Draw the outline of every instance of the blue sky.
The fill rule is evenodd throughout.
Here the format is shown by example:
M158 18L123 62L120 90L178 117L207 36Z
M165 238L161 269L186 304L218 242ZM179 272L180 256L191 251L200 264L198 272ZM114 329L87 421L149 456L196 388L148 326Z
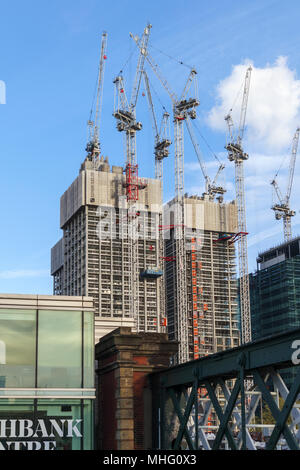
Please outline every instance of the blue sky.
M38 0L1 2L0 29L0 79L6 83L6 104L0 105L0 146L1 166L0 205L1 209L0 292L52 294L52 281L49 275L50 249L61 236L59 226L59 198L76 176L85 154L87 126L96 79L102 30L108 31L108 41L101 129L102 152L114 164L124 164L122 136L116 131L113 116L113 79L132 54L132 58L123 70L129 86L134 74L137 54L129 32L141 34L146 23L151 21L150 51L177 94L183 88L189 69L166 56L171 56L197 68L200 100L199 117L202 134L219 157L224 159L225 130L220 123L222 107L231 97L226 95L225 79L233 84L239 82L238 70L242 81L244 68L250 60L253 65L253 88L249 98L249 131L245 138L245 146L250 156L245 166L246 179L249 240L249 268L254 270L257 252L282 241L282 228L271 210L271 187L269 183L289 149L296 123L300 121L299 77L300 73L300 56L298 27L300 7L298 0L279 1L275 0L216 0L212 2L201 0L140 2L135 0L107 2L96 0ZM140 100L138 109L144 128L137 141L140 172L141 176L154 176L153 141L151 125L146 104ZM185 188L189 192L202 191L203 179L193 150L186 137L186 156ZM298 196L300 185L298 160L296 164L295 181L290 205L298 212L293 222L293 235L299 234ZM165 166L165 200L173 195L174 162L173 151ZM149 75L159 98L166 108L171 110L168 97L154 77ZM225 172L229 201L233 198L233 168L228 161ZM214 163L204 146L203 150L209 169ZM283 171L281 183L284 189L287 180ZM161 113L161 104L156 100L156 110ZM266 91L266 79L271 81ZM281 137L281 118L284 131ZM282 92L277 102L278 90Z

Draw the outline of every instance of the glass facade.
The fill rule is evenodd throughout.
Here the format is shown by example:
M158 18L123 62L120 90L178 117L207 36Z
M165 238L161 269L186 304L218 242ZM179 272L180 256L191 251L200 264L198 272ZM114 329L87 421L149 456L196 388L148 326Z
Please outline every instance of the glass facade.
M300 255L296 254L295 256L249 275L250 296L251 306L252 339L257 340L285 332L300 327ZM289 388L292 383L296 374L296 369L291 368L281 374ZM285 247L286 252L290 248L292 254L296 251L292 244ZM264 261L268 261L268 257L264 254Z
M93 401L95 393L94 384L94 313L90 311L46 309L0 309L0 450L89 450L93 448Z
M29 387L35 387L35 375L36 353L35 341L36 337L36 312L32 310L19 310L0 309L0 341L1 345L0 364L0 387L24 388Z
M43 388L55 387L80 388L83 382L82 375L83 371L82 364L82 346L83 342L82 333L82 312L72 312L48 311L38 311L38 342L37 381L38 387ZM58 323L60 326L59 330L57 327Z
M260 270L249 276L252 325L252 336L253 340L285 332L291 329L300 327L300 254L295 257L276 264L267 268Z

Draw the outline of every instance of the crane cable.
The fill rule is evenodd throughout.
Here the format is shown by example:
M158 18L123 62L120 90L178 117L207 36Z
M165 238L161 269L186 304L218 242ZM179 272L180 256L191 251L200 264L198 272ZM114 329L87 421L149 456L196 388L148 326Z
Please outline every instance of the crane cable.
M97 89L98 83L98 79L100 72L100 65L99 63L97 76L96 78L94 90L93 95L91 106L89 118L89 122L93 122L94 125L94 122L92 120L93 110L94 112L95 101ZM90 137L89 135L88 138Z
M211 153L218 162L220 164L222 163L219 158L215 153L211 147L208 142L202 134L198 126L198 124L199 123L195 122L195 127L200 136L203 140L210 151Z
M184 66L191 70L195 68L174 57L166 53L159 49L154 46L149 42L148 47L152 47L151 48L156 50L170 59L178 63L179 64ZM119 75L122 75L124 70L127 66L136 50L136 48L135 47L129 55L123 66L120 70ZM159 97L158 96L152 84L150 82L151 87L154 91L157 97ZM161 105L166 112L167 112L166 108L163 105L159 99ZM149 81L149 77L148 75L148 79Z
M149 45L151 48L156 50L170 59L192 70L195 68L191 66L176 58L166 53L154 46L150 44Z
M127 66L132 57L137 50L137 48L133 48L129 55L127 59L124 63L122 68L120 69L119 74L120 75L122 75L124 70ZM130 43L131 45L131 40Z
M233 108L234 108L239 97L244 86L244 80L241 85L239 90L238 90L237 94L229 111L229 113L232 112Z
M286 160L289 154L290 156L291 152L291 147L290 145L288 152L287 151L283 158L279 167L273 179L274 180L276 179L283 165L283 164Z
M165 107L161 101L158 94L155 89L152 83L149 78L149 75L147 74L149 84L152 90L156 96L160 104L165 112L168 113L167 109Z
M164 55L170 59L178 63L179 64L184 66L191 70L192 70L195 68L191 66L182 61L168 54L154 46L149 42L148 46ZM133 52L131 52L128 58L125 62L122 69L121 68L120 73L122 73L124 68L126 67L132 56L134 52L134 49Z

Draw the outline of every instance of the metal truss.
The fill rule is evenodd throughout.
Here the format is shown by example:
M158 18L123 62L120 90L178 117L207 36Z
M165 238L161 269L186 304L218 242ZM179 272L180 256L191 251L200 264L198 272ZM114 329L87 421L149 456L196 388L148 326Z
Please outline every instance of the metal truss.
M226 146L229 160L235 162L235 175L236 199L238 214L238 233L246 233L246 212L245 199L244 176L244 161L250 157L243 151L242 142L245 129L245 124L252 67L247 68L245 80L240 117L238 132L235 138L233 134L234 126L230 112L225 118L228 124L230 141ZM241 337L242 343L247 343L251 341L251 324L250 301L249 287L248 262L247 237L241 237L238 241L239 278L240 282L240 298L241 320L242 326Z
M292 363L293 343L300 338L300 328L289 332L245 345L184 364L179 365L152 375L151 380L153 399L153 437L157 448L164 449L215 450L219 449L242 450L255 450L263 446L267 450L282 448L300 451L300 366ZM258 423L258 412L262 404L268 408L274 422ZM270 435L267 441L256 443L254 430L270 429ZM293 381L288 387L283 376L292 369L295 374ZM246 388L250 379L252 384L251 391ZM215 424L211 425L211 416Z
M188 333L187 291L186 276L186 263L185 240L184 213L184 164L183 160L184 150L184 145L183 140L184 136L183 129L183 121L176 120L174 124L175 140L175 221L176 270L176 305L178 318L177 331L177 337L179 342L178 357L178 362L183 363L189 360Z

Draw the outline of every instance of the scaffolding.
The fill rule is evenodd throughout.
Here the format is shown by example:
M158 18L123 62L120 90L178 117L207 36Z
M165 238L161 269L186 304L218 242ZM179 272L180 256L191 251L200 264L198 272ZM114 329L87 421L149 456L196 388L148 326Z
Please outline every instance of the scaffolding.
M235 245L229 243L226 238L221 242L216 243L220 237L220 229L227 228L232 230L236 222L236 213L234 204L222 204L211 201L207 202L202 198L189 198L193 204L203 204L208 213L204 218L204 225L208 229L201 229L186 223L185 232L186 259L187 297L188 327L188 346L189 360L195 359L239 345L237 289L235 251ZM166 268L166 292L168 319L168 331L170 339L175 339L180 326L176 320L176 293L177 289L175 272L177 255L174 237L174 226L169 225L170 236L166 242ZM211 207L215 210L215 217L211 217ZM235 233L231 232L230 239ZM210 227L209 220L211 218Z
M126 178L121 167L112 167L111 172L108 160L101 159L97 170L92 168L92 162L86 160L81 169L79 176L61 198L61 227L63 231L63 238L52 250L53 263L52 270L55 295L87 295L93 297L96 317L105 319L122 320L132 318L130 276L130 240L128 240L128 215L125 184ZM158 180L147 179L147 187L141 193L136 213L138 237L137 242L138 301L138 322L137 326L140 331L161 332L165 327L165 313L162 309L161 270L160 246L161 244L159 227L162 211L160 184Z

